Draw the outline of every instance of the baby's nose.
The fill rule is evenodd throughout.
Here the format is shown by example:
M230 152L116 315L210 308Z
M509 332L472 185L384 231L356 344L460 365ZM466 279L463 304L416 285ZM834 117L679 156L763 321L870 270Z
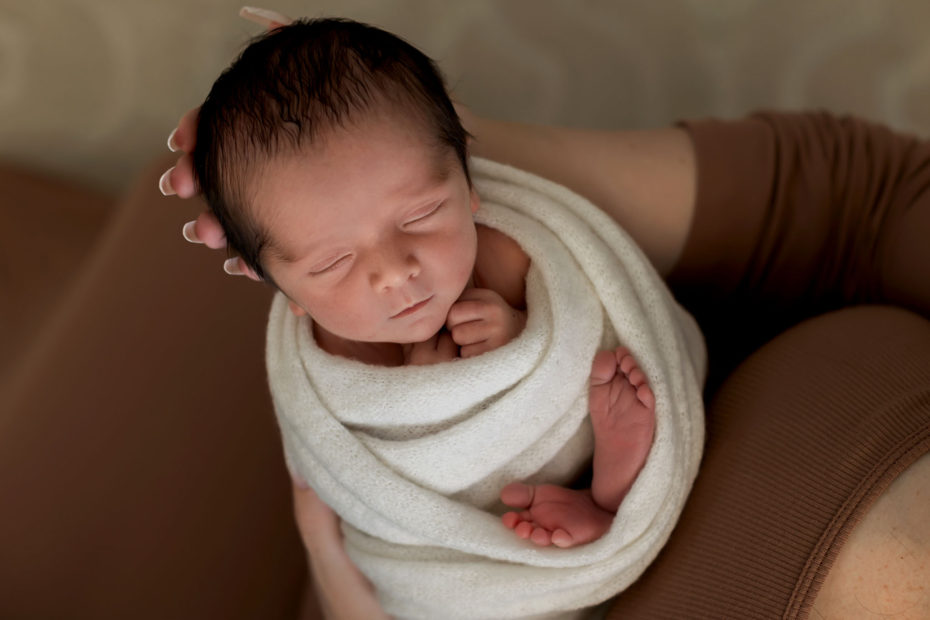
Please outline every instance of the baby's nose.
M402 248L392 248L378 253L371 274L371 284L377 288L394 288L402 285L419 273L419 264L414 254Z

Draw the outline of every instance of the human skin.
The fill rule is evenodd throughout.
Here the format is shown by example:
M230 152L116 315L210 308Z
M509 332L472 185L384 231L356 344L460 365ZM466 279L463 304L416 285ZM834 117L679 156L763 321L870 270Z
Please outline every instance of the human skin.
M694 151L686 132L677 128L637 131L592 131L501 122L477 117L460 108L464 126L475 137L470 147L473 154L510 164L559 182L593 201L631 234L661 274L667 275L683 251L694 213L697 173ZM899 618L929 617L926 572L930 562L930 546L919 524L930 519L930 457L925 456L902 473L870 509L845 543L813 604L813 618L870 618L887 611ZM377 603L371 589L350 563L342 561L315 567L322 597L337 606L344 601ZM305 491L295 488L295 507L298 525L307 541L339 542L332 530L316 526L335 516L322 505L306 511ZM205 213L187 225L188 237L213 248L226 247L222 232L211 215ZM197 194L188 155L182 155L177 165L165 175L171 192L185 198ZM195 109L183 117L174 136L174 148L187 152L193 148ZM904 515L928 515L922 522L907 519ZM326 584L338 584L340 589L328 590ZM228 270L242 274L235 263ZM352 617L335 612L329 617Z

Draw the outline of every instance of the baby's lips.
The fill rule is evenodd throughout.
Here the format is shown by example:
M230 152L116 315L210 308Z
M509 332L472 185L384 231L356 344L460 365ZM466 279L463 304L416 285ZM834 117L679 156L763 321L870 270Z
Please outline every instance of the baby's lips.
M240 9L239 15L243 18L263 26L269 30L292 23L292 19L280 13L271 10L247 6L245 6Z

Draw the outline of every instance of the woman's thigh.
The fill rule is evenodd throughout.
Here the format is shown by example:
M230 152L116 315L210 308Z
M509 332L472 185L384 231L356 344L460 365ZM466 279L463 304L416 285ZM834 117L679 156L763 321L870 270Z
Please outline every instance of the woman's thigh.
M930 322L914 314L889 307L856 307L812 319L779 336L744 362L722 386L708 412L708 440L700 474L679 523L663 552L642 578L616 600L611 617L807 617L819 593L818 610L849 617L829 606L855 592L860 575L879 587L892 584L894 564L865 564L862 553L874 560L887 556L892 532L907 542L913 562L926 568L930 519L920 519L919 511L927 512L926 479L929 469L923 456L930 450ZM887 594L901 601L911 581L893 580L900 591ZM910 526L905 540L902 523ZM897 512L899 521L887 520Z

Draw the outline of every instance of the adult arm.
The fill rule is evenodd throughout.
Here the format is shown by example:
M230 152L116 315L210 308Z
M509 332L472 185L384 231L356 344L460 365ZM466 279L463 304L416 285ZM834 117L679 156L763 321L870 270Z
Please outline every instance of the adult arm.
M317 617L312 595L315 589L316 598L325 618L333 620L364 618L372 620L388 619L377 600L372 586L352 562L345 551L338 517L311 489L296 479L293 486L294 509L296 522L308 555L311 583L307 585L308 591L299 617L303 620L310 620Z
M667 275L681 255L690 227L695 205L697 168L693 147L685 131L678 128L630 131L585 130L497 121L479 117L460 107L458 111L466 129L473 137L470 147L471 154L512 165L561 184L586 197L617 221L638 243L662 275Z

